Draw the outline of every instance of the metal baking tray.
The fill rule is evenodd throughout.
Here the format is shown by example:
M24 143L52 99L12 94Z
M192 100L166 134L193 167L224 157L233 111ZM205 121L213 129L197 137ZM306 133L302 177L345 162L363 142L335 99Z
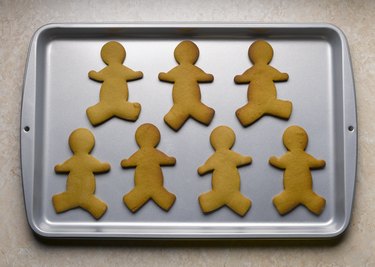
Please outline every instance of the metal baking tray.
M332 238L344 232L350 220L354 194L357 153L357 128L354 84L348 45L343 33L337 27L327 24L50 24L39 29L32 38L25 74L20 132L23 188L28 222L35 233L44 237L97 238ZM51 196L65 190L67 175L56 174L53 167L72 156L67 142L69 135L75 128L89 128L96 136L96 145L92 153L97 159L111 163L111 172L96 176L96 195L108 204L109 208L98 222L86 211L77 209L60 214L54 212ZM301 205L288 215L280 216L272 204L272 197L283 190L283 172L268 165L268 158L273 155L280 156L286 152L281 139L284 130L291 125L303 126L309 135L308 153L327 162L324 169L312 171L314 191L326 198L327 203L322 215L316 216ZM253 158L253 164L239 169L241 177L241 192L252 200L253 204L246 216L240 217L226 207L207 215L203 214L198 203L198 195L211 189L211 175L199 176L197 170L213 152L209 142L210 132L219 125L227 125L235 131L237 138L233 150ZM178 197L170 212L162 211L152 200L134 214L125 207L121 197L134 187L134 169L121 169L120 161L138 150L134 137L136 128L147 121L156 125L161 133L161 141L158 148L178 160L175 167L163 167L165 187ZM247 85L236 85L232 79L251 66L247 53L251 43L258 39L268 40L274 50L274 56L270 65L289 74L289 81L276 84L278 98L293 101L293 113L288 121L266 116L247 128L241 127L234 112L247 101ZM163 118L172 105L172 85L158 81L158 73L172 69L176 64L173 54L174 49L181 40L193 40L201 51L196 65L215 76L214 83L201 84L202 101L216 110L213 122L207 127L191 119L176 133L164 123ZM86 108L97 103L101 84L88 79L89 70L100 70L105 66L100 57L101 47L109 40L118 41L126 48L127 56L124 64L134 70L140 70L145 74L142 79L129 83L129 101L142 103L142 113L135 123L114 118L98 127L92 127L86 116Z

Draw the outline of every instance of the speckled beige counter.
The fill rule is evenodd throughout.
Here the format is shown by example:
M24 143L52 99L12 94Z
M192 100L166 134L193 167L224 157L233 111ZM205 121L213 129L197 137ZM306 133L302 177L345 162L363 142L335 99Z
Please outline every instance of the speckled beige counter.
M111 265L126 266L305 266L375 266L375 183L375 119L375 36L374 32L375 16L375 0L343 1L205 1L199 0L183 1L116 1L112 0L53 1L32 0L28 1L12 1L0 0L0 132L1 151L0 156L0 266L107 266ZM346 234L338 240L327 242L307 241L279 242L273 241L167 242L61 242L42 241L34 237L26 221L22 192L19 152L19 131L20 109L23 76L29 41L34 31L44 24L52 22L135 22L163 21L236 21L259 22L326 22L335 24L346 33L351 50L357 93L359 139L357 187L352 221Z

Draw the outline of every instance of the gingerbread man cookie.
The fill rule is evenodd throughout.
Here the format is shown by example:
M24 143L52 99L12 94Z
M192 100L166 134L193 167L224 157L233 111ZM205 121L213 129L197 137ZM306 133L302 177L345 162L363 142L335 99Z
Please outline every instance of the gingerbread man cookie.
M165 189L163 185L163 174L160 166L173 166L176 162L176 158L168 156L156 148L160 141L160 133L157 127L151 124L147 123L142 125L136 130L135 137L137 143L140 149L129 158L121 161L121 166L124 168L136 167L134 177L135 183L135 187L122 198L125 204L132 212L136 212L140 208L151 198L158 206L167 211L168 211L175 202L176 196Z
M54 195L52 199L55 210L58 213L79 207L85 209L94 217L98 220L105 213L108 205L94 195L96 186L94 173L103 173L110 170L110 165L107 163L103 163L98 160L89 154L92 150L95 144L95 139L92 133L88 129L80 128L71 133L69 140L69 145L73 153L72 157L63 163L55 166L55 173L69 173L66 186L66 191L62 193Z
M281 215L286 214L291 211L296 207L301 204L308 208L312 212L317 215L321 214L325 206L326 202L324 198L316 194L312 189L312 177L310 169L317 169L325 167L325 161L316 159L312 156L305 152L308 141L308 136L304 129L298 126L290 126L285 131L283 135L283 142L288 151L288 152L279 158L274 157L274 156L269 159L269 163L274 167L285 170L284 173L284 191L273 198L273 204Z
M214 78L213 75L205 73L203 70L194 65L199 57L199 50L195 43L188 41L183 41L175 48L174 57L179 65L168 72L159 74L159 80L167 82L174 83L172 94L173 100L173 105L169 112L165 115L164 120L170 127L176 131L179 130L189 117L191 117L200 122L206 125L209 125L213 118L215 111L201 102L201 96L199 84L201 82L212 82Z
M124 61L126 56L126 52L123 46L119 42L111 41L102 46L101 55L102 59L108 66L98 72L94 71L90 71L88 75L92 79L99 82L103 82L100 92L100 99L99 103L88 108L86 112L91 124L95 126L104 122L115 116L122 119L130 121L136 121L141 111L141 105L138 103L134 103L128 102L128 90L127 81L130 81L142 78L143 76L142 72L138 71L134 71L122 64Z
M248 89L248 103L236 111L236 115L242 125L246 127L250 125L265 115L270 115L285 119L289 119L292 111L292 102L277 99L277 94L274 82L284 81L288 81L288 74L279 72L279 71L269 65L270 62L273 56L273 50L270 44L265 41L258 40L251 45L248 52L250 60L254 65L243 73L244 74L235 76L234 81L238 84L246 84L250 83Z
M231 150L232 147L235 141L235 134L231 128L224 126L219 126L213 130L210 136L210 141L212 146L215 150L215 152L205 163L205 164L198 168L198 174L203 175L209 172L213 171L212 180L212 191L199 195L199 201L201 208L204 213L208 213L220 208L225 205L241 216L243 216L247 213L251 206L252 201L240 193L240 176L237 168L246 165L251 164L252 160L250 156L243 156Z

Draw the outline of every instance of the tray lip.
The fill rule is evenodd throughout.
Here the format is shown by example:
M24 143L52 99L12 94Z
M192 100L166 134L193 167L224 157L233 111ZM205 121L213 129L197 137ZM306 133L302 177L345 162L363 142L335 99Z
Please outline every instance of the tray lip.
M72 239L79 238L90 239L94 238L107 239L119 238L132 240L133 239L218 239L329 239L336 238L344 234L347 229L351 219L354 199L356 174L357 174L358 134L356 100L355 87L350 53L348 43L345 35L342 30L335 25L330 23L268 23L246 22L151 22L145 23L141 22L108 22L104 23L51 23L43 25L36 30L31 39L28 50L28 54L26 62L23 83L22 92L20 124L20 150L21 176L25 207L28 223L30 227L37 236L44 238L65 238ZM126 234L106 232L101 233L97 232L58 232L43 230L34 219L32 211L32 203L26 198L33 194L26 189L27 180L24 171L25 162L22 160L25 140L24 135L25 99L27 80L29 77L28 69L31 63L35 63L36 52L37 44L40 37L45 31L60 28L98 28L102 29L111 28L211 28L258 28L317 29L319 28L332 30L339 37L342 47L342 57L348 58L346 73L350 76L346 90L344 81L343 84L343 94L350 94L353 98L349 105L343 104L343 117L347 111L353 121L350 125L354 126L354 131L355 137L351 144L352 152L354 149L354 154L349 161L353 170L348 178L347 171L348 167L345 168L344 176L345 194L349 199L345 201L345 216L342 224L333 231L326 233L281 233L277 234L271 233L221 233L217 232L207 233L195 232L185 233L169 233L165 232L151 233L138 233ZM344 131L344 146L349 145ZM34 154L32 157L32 164L34 167ZM34 175L30 174L31 178L34 179ZM33 147L31 153L35 153ZM35 123L35 116L32 122ZM345 71L343 68L343 76ZM347 160L345 156L345 164Z

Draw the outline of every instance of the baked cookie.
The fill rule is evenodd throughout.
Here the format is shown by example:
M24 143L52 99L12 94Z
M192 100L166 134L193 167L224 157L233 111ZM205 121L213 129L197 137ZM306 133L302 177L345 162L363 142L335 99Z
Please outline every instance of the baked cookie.
M173 101L173 105L169 112L165 115L164 120L170 127L176 131L178 131L186 121L190 117L206 125L209 125L213 118L215 111L201 102L201 96L199 83L206 82L212 82L214 78L213 75L205 73L203 70L194 65L199 56L199 50L195 43L191 41L183 41L175 48L174 57L179 65L168 72L159 74L159 80L167 82L174 83L172 93Z
M176 161L175 157L170 157L157 149L156 147L160 141L160 133L157 127L148 123L142 125L136 130L135 137L137 143L140 148L139 150L127 159L121 160L121 166L124 168L136 167L134 176L135 187L122 198L125 204L132 212L136 212L140 208L151 198L158 206L167 211L168 211L175 202L176 196L165 189L163 185L163 174L160 166L171 166L175 165Z
M282 73L269 65L270 62L273 56L273 50L270 44L262 40L258 40L251 45L248 52L250 60L254 65L243 73L244 74L235 76L234 81L238 84L246 84L250 83L248 89L248 103L236 111L236 115L242 125L246 127L250 125L265 115L270 115L284 119L289 119L292 111L292 102L277 99L277 94L274 82L288 81L288 73Z
M198 168L198 174L203 175L209 172L213 171L212 180L212 191L199 195L199 201L202 211L205 213L211 212L220 208L225 205L230 208L239 215L243 216L247 213L251 206L252 201L240 193L240 176L237 168L246 165L251 164L252 160L250 156L243 156L231 150L232 147L235 141L235 134L231 128L224 126L219 126L213 130L210 136L210 141L212 146L215 150L215 152L205 163L205 164Z
M108 205L94 195L96 186L94 173L103 173L110 170L110 165L107 163L103 163L98 160L89 154L92 150L95 144L95 139L92 133L88 129L80 128L71 133L69 140L69 145L73 153L73 156L63 163L55 165L55 173L69 173L66 185L66 191L62 193L54 195L52 199L55 210L58 213L79 207L84 209L90 213L94 218L99 219L105 213Z
M139 71L134 71L122 64L124 61L126 56L126 52L123 46L119 42L111 41L102 46L101 55L102 59L108 66L98 72L94 71L90 71L88 75L92 79L99 82L103 82L100 92L100 99L99 103L88 108L86 112L91 124L95 126L104 122L115 116L122 119L130 121L136 121L141 111L141 105L138 103L134 103L128 102L128 90L127 81L139 79L143 77L143 73Z
M317 169L325 167L325 161L316 159L312 156L305 152L308 141L308 136L304 129L298 126L290 126L285 131L283 135L283 142L288 151L288 152L279 158L272 156L269 160L270 164L275 167L284 170L284 191L273 198L273 204L281 215L286 214L291 211L296 207L301 204L317 215L321 214L325 206L326 202L324 198L316 194L312 189L312 177L310 169Z

